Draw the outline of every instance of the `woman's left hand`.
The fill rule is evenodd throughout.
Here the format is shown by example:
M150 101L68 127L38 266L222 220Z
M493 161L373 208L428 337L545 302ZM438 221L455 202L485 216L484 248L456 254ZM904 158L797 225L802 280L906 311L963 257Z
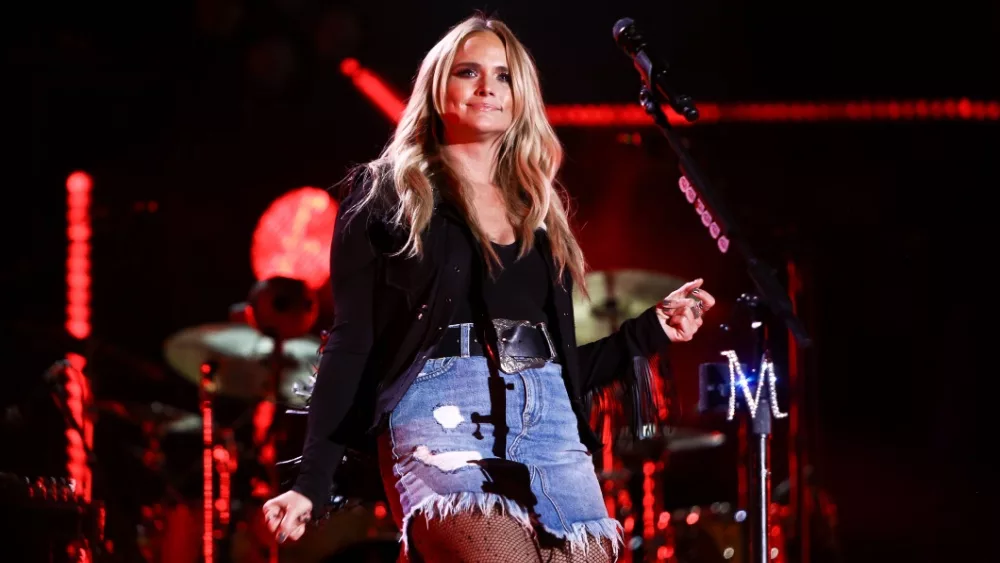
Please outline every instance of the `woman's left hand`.
M716 303L716 299L701 287L704 280L700 278L685 284L665 297L657 306L657 314L664 332L672 342L685 341L690 341L703 323L703 314L709 311Z

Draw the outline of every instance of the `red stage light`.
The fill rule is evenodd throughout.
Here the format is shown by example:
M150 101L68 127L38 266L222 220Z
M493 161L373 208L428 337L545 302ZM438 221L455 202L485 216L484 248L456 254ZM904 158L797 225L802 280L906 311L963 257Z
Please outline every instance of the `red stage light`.
M67 250L66 273L67 299L65 328L70 335L81 340L87 338L91 332L90 319L91 315L90 304L91 271L90 255L91 221L90 214L92 179L86 172L77 171L70 174L66 180L67 202Z
M276 276L282 276L303 280L312 290L321 287L329 277L330 246L337 213L338 205L325 190L313 187L303 187L291 191L276 199L262 215L254 232L251 251L252 266L257 279L261 280Z
M343 74L351 78L354 85L394 123L398 123L405 108L406 103L402 97L398 94L384 81L377 75L361 65L356 59L347 58L341 61L340 69Z
M72 172L67 178L66 185L68 193L90 192L92 185L92 179L87 173L80 171Z

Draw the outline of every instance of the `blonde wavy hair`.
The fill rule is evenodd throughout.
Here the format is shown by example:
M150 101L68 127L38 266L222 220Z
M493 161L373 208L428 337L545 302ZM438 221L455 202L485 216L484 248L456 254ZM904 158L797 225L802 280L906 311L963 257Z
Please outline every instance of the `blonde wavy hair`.
M371 177L371 187L355 208L360 208L377 200L395 202L389 217L391 223L408 231L408 239L399 252L412 258L423 253L421 235L428 227L433 213L436 189L459 207L487 256L490 271L502 266L488 238L471 212L471 190L460 189L464 182L441 159L439 148L443 133L443 123L440 117L444 107L446 86L456 52L467 36L479 32L493 32L504 44L510 72L513 103L512 123L499 140L493 180L504 196L507 214L521 242L520 256L526 255L533 246L535 228L546 228L561 281L567 267L578 288L585 292L585 259L569 225L566 199L555 178L562 163L563 149L547 118L535 65L529 53L504 23L477 13L453 27L426 55L417 74L412 93L392 138L378 158L364 166L363 172ZM445 181L433 181L442 175Z

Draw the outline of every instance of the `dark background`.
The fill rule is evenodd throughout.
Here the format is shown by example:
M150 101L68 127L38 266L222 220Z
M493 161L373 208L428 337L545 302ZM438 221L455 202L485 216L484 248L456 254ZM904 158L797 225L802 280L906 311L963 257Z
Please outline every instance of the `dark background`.
M64 336L65 176L84 169L94 177L93 343L104 366L91 374L99 398L161 400L194 410L195 389L163 364L163 339L184 327L225 320L228 305L243 300L254 279L248 255L253 227L269 202L295 186L331 186L351 164L375 157L393 127L337 70L340 59L352 55L404 94L425 52L448 27L479 7L502 17L534 53L548 103L634 103L638 77L611 39L611 26L619 17L632 16L673 64L672 76L680 90L706 102L879 100L931 98L997 99L997 5L925 7L900 3L613 2L590 5L534 2L325 2L317 0L198 0L154 3L68 3L10 7L4 50L7 150L5 295L3 402L6 407L36 400L41 372L73 346ZM683 129L694 153L747 232L755 250L780 272L790 258L804 271L803 317L817 345L809 357L809 439L817 480L835 501L844 561L957 560L990 544L977 527L995 521L980 477L984 435L974 423L978 402L994 389L976 385L975 375L990 358L968 346L991 288L976 266L995 252L981 230L986 198L996 187L996 121L924 121L705 124ZM565 128L558 130L568 152L562 179L576 203L575 223L592 269L645 268L684 278L702 277L727 309L751 284L735 255L720 256L677 189L677 161L655 129ZM666 495L678 505L731 499L735 485L732 451L677 464L676 488ZM725 340L710 323L696 342L675 349L683 418L691 425L726 428L726 422L696 413L696 365L717 359ZM35 441L36 453L4 453L5 469L37 475L49 461L45 441ZM618 132L641 132L639 147L617 143ZM775 448L776 473L786 452ZM136 204L156 200L155 213Z

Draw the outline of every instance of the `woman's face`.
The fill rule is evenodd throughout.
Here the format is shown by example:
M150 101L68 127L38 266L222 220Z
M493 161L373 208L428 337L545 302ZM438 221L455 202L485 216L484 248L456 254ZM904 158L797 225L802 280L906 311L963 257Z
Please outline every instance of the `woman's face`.
M466 37L458 48L447 80L445 100L442 117L446 143L461 143L495 139L503 134L512 124L512 102L511 79L504 45L498 36L490 32L476 32Z

